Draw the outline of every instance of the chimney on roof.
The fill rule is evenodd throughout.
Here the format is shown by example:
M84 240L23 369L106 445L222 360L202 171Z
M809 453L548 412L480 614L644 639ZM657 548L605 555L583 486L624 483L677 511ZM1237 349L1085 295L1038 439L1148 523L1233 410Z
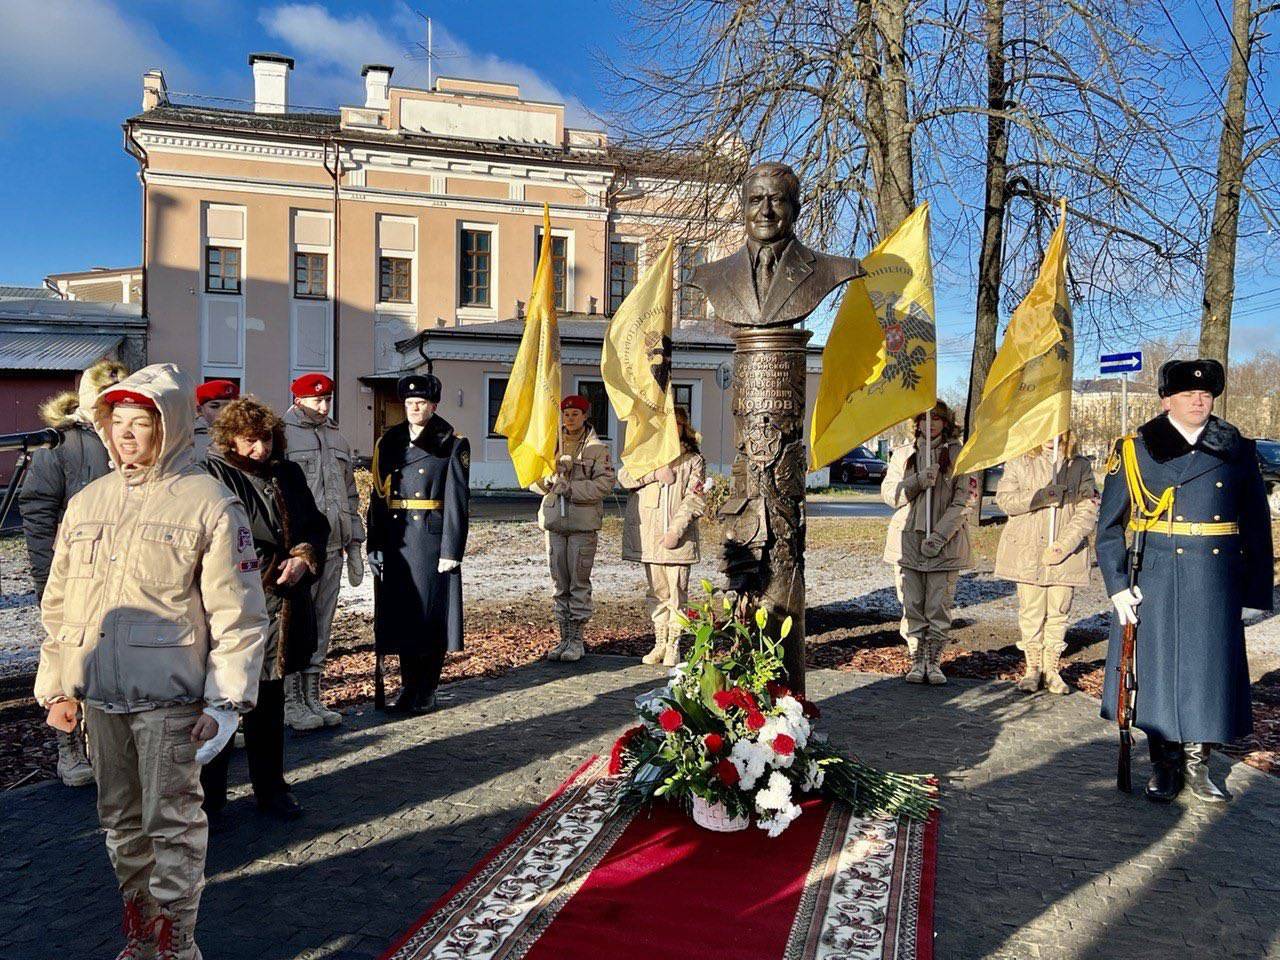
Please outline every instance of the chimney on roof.
M253 53L248 58L254 76L254 110L258 113L284 114L287 110L288 100L288 75L294 66L293 58L274 53Z
M372 109L389 109L389 83L394 67L380 64L365 64L362 69L361 74L365 81L366 100L365 107Z
M143 75L142 111L145 112L168 103L168 94L163 72L159 69L151 69Z

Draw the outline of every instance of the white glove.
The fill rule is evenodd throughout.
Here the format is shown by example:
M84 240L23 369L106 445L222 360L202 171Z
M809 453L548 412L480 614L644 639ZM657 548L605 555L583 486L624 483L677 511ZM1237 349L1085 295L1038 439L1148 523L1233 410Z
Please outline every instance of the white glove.
M364 577L364 565L359 541L354 541L347 546L346 555L347 578L350 586L355 587L360 585Z
M1142 602L1143 596L1139 587L1135 586L1131 589L1126 589L1110 596L1121 624L1138 624L1137 607Z
M213 719L217 724L217 731L211 739L203 742L196 752L195 759L199 764L206 764L217 756L231 739L239 725L239 716L237 712L231 709L211 707L205 707L203 713Z
M442 558L438 561L438 573L448 573L460 567L460 561Z
M376 579L381 580L383 576L383 555L381 550L371 550L366 554L369 567L370 567Z

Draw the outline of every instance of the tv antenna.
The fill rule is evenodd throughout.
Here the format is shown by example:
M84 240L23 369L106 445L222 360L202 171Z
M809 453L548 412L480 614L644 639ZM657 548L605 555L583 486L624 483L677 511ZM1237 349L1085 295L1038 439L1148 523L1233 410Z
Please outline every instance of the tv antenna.
M434 75L439 72L433 68L436 60L456 58L461 55L455 51L435 51L433 40L433 19L420 10L415 12L418 17L425 22L425 41L414 41L412 45L413 49L405 53L405 57L413 61L425 61L427 73L427 89L432 90Z

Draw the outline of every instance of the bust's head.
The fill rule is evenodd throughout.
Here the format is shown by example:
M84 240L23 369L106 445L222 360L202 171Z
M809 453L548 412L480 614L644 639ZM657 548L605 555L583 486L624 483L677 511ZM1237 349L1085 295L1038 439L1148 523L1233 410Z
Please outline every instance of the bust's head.
M769 244L781 242L794 236L794 226L801 208L799 179L790 166L779 162L764 162L753 167L747 172L742 185L742 211L745 230L750 238L760 243Z

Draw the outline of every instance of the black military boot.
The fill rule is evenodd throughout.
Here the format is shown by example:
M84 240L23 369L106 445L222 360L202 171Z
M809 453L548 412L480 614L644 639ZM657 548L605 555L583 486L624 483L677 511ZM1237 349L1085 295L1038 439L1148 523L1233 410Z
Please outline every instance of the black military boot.
M1184 787L1183 762L1183 744L1169 741L1155 735L1149 735L1148 741L1153 769L1146 790L1146 797L1153 802L1167 803L1175 799Z
M396 700L388 707L388 712L405 715L418 713L418 703L421 697L421 684L422 684L419 658L401 654L400 659L401 691Z
M1185 747L1185 777L1187 785L1195 798L1206 803L1226 803L1232 799L1231 795L1214 783L1209 777L1208 763L1210 752L1210 745L1205 743L1187 743Z

